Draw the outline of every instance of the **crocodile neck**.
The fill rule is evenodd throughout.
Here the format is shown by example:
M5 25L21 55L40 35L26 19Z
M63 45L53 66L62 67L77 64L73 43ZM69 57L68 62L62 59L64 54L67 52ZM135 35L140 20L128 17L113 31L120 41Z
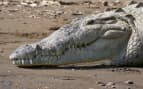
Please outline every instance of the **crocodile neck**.
M135 19L130 21L132 21L131 24L132 32L126 47L125 48L121 53L120 55L115 57L116 58L112 59L116 61L113 61L113 64L120 66L120 65L124 66L124 65L128 66L133 65L131 66L135 65L138 66L136 65L141 65L143 62L143 61L140 60L143 59L143 58L142 54L143 56L142 50L143 52L143 46L142 48L143 42L142 43L143 37L143 28L142 30L143 24L143 7L137 7L138 4L134 4L132 5L131 5L127 7L123 8L123 9L125 12L126 13L133 16L134 18Z
M134 23L137 31L137 34L139 35L140 38L143 38L142 34L143 34L143 30L142 30L143 28L142 28L143 27L143 6L142 5L140 7L138 7L140 5L140 3L139 4L134 4L127 7L123 8L125 10L126 13L130 14L135 17ZM143 40L143 39L142 40Z

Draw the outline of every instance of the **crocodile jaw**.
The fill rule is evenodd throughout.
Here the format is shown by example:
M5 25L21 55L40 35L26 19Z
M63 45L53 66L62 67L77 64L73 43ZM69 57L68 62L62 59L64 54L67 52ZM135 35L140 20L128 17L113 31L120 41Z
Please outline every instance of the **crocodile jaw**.
M117 54L121 52L120 51L122 51L122 47L123 49L125 45L121 44L118 44L118 46L112 46L113 45L109 43L113 43L112 39L108 44L102 44L103 45L99 44L102 42L103 43L104 40L100 40L88 46L80 48L75 48L73 45L73 48L71 48L62 55L57 55L53 53L53 55L51 56L47 55L43 55L37 54L37 56L35 58L32 56L32 53L30 53L31 55L31 56L30 56L23 54L23 57L19 57L14 54L11 54L10 57L11 61L12 59L12 63L17 65L18 66L35 66L46 65L50 66L61 65L71 64L85 62L89 62L101 60L106 59L112 59L113 56ZM107 49L106 50L106 51L103 50ZM110 45L111 45L111 46L107 46ZM114 50L115 48L116 50ZM116 51L117 49L118 51ZM34 53L33 54L34 56Z
M62 55L59 51L59 54L56 54L54 51L52 54L52 52L48 54L48 52L51 52L48 50L44 50L45 49L44 46L42 51L34 50L34 52L32 49L31 53L29 50L29 53L22 54L17 55L14 53L10 55L10 59L12 60L12 63L17 65L18 66L26 67L33 66L37 66L46 65L50 66L61 65L77 63L86 62L96 61L106 59L111 59L122 51L123 47L124 49L127 43L127 40L122 40L122 39L115 41L117 40L111 40L99 39L92 43L92 44L81 47L78 47L74 45L70 46L69 45L69 49L64 51L64 52ZM33 56L37 55L36 56L36 57ZM124 38L126 38L125 36ZM114 46L113 44L114 42ZM47 54L45 54L46 52Z

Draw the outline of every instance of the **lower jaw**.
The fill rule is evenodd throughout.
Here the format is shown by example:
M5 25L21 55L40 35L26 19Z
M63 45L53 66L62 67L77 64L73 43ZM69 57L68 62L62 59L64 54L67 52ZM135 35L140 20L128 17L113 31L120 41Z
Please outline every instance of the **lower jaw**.
M87 62L92 61L94 60L84 60L85 57L83 55L82 58L80 54L87 54L88 51L86 51L86 48L81 48L83 49L78 50L74 48L69 50L63 55L57 56L45 56L37 55L37 57L35 58L27 57L27 59L19 58L21 59L13 60L12 63L13 64L17 65L15 66L24 67L28 67L43 66L55 66L64 65L73 64Z
M18 67L43 67L44 66L44 67L57 67L57 66L69 65L69 64L87 63L87 62L92 62L96 60L83 60L82 62L81 60L77 60L77 61L64 61L64 62L59 62L55 59L55 61L49 62L45 60L45 61L42 61L42 60L33 61L33 63L28 60L26 60L26 61L22 62L22 60L14 60L12 61L12 64L15 64L16 66L18 66ZM59 60L60 61L60 60ZM56 61L56 62L55 62Z
M37 63L31 63L27 61L24 61L23 64L21 60L13 60L12 63L13 64L19 67L34 67L47 66L58 66L54 64L48 64L44 62L39 62L41 63L35 62Z
M59 65L48 65L42 64L38 64L28 65L30 64L20 65L18 64L15 66L25 68L30 68L35 67L33 68L38 67L57 67Z
M12 60L12 64L15 64L16 66L23 67L34 67L38 66L36 67L43 66L59 66L64 65L75 64L79 63L92 62L97 60L85 59L84 59L85 57L84 56L80 57L81 56L77 53L74 52L76 51L71 52L70 50L69 54L62 56L57 56L51 57L47 56L43 57L44 56L39 56L35 58L22 59L22 58L16 60ZM74 58L77 57L79 58ZM80 52L82 52L81 50Z

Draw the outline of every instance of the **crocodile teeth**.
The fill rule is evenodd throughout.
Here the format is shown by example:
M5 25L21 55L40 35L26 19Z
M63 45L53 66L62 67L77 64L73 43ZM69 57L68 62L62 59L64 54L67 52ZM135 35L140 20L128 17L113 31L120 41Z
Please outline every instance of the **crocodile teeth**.
M60 56L57 56L57 59L60 59Z
M31 58L29 62L31 63L29 64L33 64L33 62Z
M24 60L23 59L21 60L22 64L24 64Z
M51 52L51 55L56 55L55 52Z
M15 61L13 59L12 64L15 64Z
M73 46L72 44L72 48L75 48L74 44Z

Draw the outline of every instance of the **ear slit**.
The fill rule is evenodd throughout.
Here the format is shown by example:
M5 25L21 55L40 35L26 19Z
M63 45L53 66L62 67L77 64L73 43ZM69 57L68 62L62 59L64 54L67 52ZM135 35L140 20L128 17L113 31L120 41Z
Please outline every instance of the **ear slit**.
M141 2L135 7L138 8L143 7L143 3Z

